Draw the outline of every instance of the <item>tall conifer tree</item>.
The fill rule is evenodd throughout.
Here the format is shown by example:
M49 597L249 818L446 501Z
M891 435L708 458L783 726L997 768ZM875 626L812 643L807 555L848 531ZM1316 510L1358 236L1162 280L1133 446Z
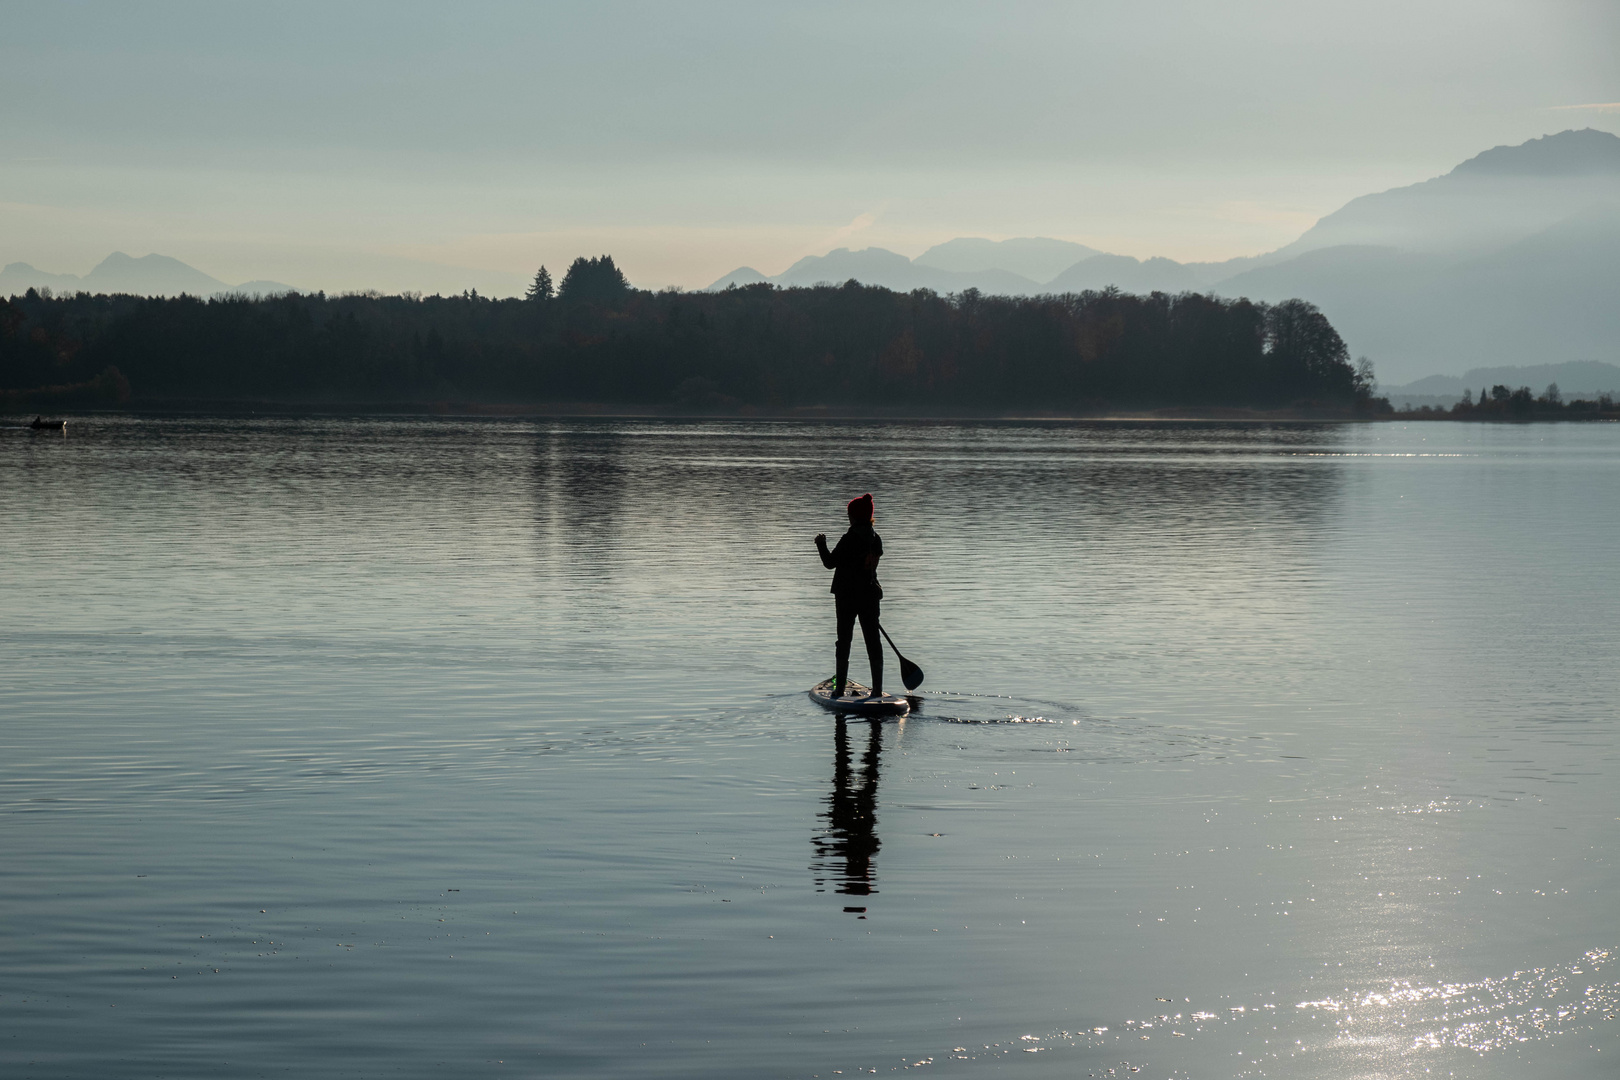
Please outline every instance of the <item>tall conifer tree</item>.
M553 298L553 285L552 278L546 267L542 265L538 271L526 294L526 299L530 301L543 302Z

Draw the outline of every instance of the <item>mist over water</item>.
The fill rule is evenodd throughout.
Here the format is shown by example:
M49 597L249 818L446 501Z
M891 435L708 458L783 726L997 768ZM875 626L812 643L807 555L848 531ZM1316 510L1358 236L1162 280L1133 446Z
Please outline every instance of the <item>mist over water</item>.
M1616 840L1620 435L1611 425L842 424L108 418L0 439L0 666L0 1072L17 1077L733 1077L886 1074L1195 1077L1612 1077L1620 1047ZM929 676L905 722L837 720L804 698L832 665L832 601L810 538L840 531L844 500L870 490L883 540L884 626Z

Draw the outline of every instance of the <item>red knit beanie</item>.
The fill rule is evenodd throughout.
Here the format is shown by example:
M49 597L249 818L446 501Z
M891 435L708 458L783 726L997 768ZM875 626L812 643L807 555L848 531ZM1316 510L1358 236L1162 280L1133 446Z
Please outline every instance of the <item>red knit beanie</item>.
M848 517L852 524L866 524L872 521L874 512L872 495L868 493L849 502L847 507Z

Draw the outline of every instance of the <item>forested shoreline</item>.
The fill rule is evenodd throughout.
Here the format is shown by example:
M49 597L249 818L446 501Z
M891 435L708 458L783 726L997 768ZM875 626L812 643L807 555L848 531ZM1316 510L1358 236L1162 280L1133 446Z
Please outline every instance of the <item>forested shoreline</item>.
M1298 299L1272 305L1195 294L1135 296L1109 291L1029 298L894 291L857 284L785 289L762 285L694 293L632 290L609 257L576 260L556 290L543 269L526 298L357 294L196 299L35 292L0 301L0 403L10 411L75 407L155 407L174 401L536 405L604 404L692 411L772 412L807 408L1083 415L1152 408L1296 410L1365 415L1388 413L1388 403L1373 397L1370 366L1354 366L1338 333L1315 307Z
M1465 389L1461 398L1448 409L1428 406L1396 412L1394 416L1399 419L1500 421L1620 419L1620 406L1609 393L1566 399L1555 382L1538 395L1528 386L1513 388L1500 384L1487 388L1482 387L1477 400Z

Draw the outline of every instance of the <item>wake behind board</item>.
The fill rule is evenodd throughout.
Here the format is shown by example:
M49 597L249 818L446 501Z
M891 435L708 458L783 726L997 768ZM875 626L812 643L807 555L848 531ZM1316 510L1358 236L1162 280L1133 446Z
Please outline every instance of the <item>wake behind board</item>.
M811 699L825 708L840 713L878 716L891 715L904 716L909 712L910 704L907 698L891 694L872 694L869 688L853 682L847 683L844 695L835 698L832 694L833 680L829 679L818 684L808 692Z

